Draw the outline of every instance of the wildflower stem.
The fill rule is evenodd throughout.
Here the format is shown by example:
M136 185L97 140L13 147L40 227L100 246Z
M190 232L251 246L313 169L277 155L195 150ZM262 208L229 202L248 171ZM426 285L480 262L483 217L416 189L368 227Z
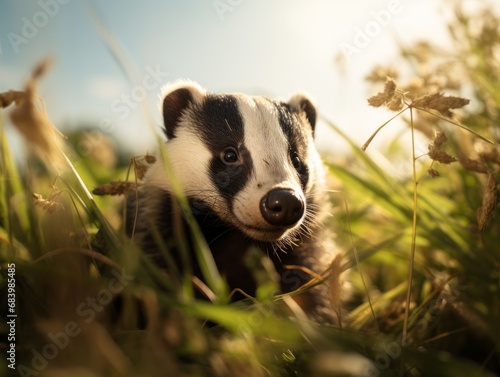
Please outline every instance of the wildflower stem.
M494 145L496 143L495 142L485 137L473 130L457 122L433 112L430 111L424 108L416 106L412 106L412 107L421 111L429 114L449 123L454 125L467 131L473 134L484 141Z
M361 148L361 150L365 151L368 147L371 142L382 128L383 128L394 119L400 115L402 113L408 109L408 107L405 107L405 108L392 117L387 121L380 126L370 137L364 144Z
M408 327L412 285L414 260L415 255L416 243L417 217L417 211L418 197L417 193L419 181L417 180L416 161L417 160L415 152L415 140L413 120L413 108L410 106L410 121L411 133L412 155L413 190L413 208L412 231L409 268L407 292L406 299L404 321L402 339L402 345L405 346L407 342Z

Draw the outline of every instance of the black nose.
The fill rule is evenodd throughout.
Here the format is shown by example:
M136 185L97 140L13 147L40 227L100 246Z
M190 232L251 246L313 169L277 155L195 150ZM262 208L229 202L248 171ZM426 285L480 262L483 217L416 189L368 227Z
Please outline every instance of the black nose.
M260 209L263 217L269 224L279 226L290 226L298 222L303 216L305 208L304 201L291 190L289 189L273 189L266 194L261 200L260 205Z

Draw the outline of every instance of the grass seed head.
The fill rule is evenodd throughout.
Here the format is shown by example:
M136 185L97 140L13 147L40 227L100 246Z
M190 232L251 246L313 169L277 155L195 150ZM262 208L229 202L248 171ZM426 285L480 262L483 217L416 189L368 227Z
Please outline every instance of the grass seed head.
M134 168L135 174L138 180L142 180L145 176L145 175L148 170L149 166L146 165L146 164L136 161Z
M498 147L494 146L489 146L488 148L483 151L479 153L482 159L487 162L493 163L500 166L500 153Z
M438 148L440 148L443 144L447 142L448 138L446 134L442 132L438 131L440 132L436 132L434 141L433 142L434 145Z
M152 164L156 162L156 157L152 155L148 154L146 154L144 158L145 160L148 164Z
M397 85L393 78L387 77L384 88L384 91L377 94L369 98L368 97L368 101L369 105L375 107L379 107L390 102L393 98L396 92Z
M63 160L60 152L61 144L61 134L51 122L48 117L41 101L36 94L37 83L39 78L46 72L50 64L50 60L44 60L35 67L30 78L26 84L24 92L16 91L11 91L0 94L0 101L3 107L7 106L14 103L15 107L10 114L11 119L13 124L28 143L32 145L49 167L56 168L62 166Z
M446 96L441 93L437 92L432 94L426 95L417 99L412 103L413 107L435 110L439 112L442 115L448 118L452 118L453 114L450 109L454 109L461 108L466 105L470 102L469 100L461 97L450 96Z
M466 169L475 172L484 174L488 174L489 172L488 166L483 162L478 160L472 159L468 157L462 153L459 153L458 156L459 161L462 166Z
M44 199L42 195L35 193L32 194L34 201L35 206L39 207L48 212L49 213L53 213L60 207L60 203L59 203L55 201L50 198Z
M148 154L146 154L146 155L138 157L131 157L131 166L133 166L134 171L135 175L138 180L142 180L145 176L149 168L148 164L149 165L153 165L156 161L156 157L152 155Z
M395 67L391 67L391 66L386 67L379 65L378 65L374 67L374 69L364 78L368 81L373 83L384 82L388 79L386 78L389 77L396 79L399 77L399 72Z
M439 162L443 164L449 164L456 161L456 158L455 158L444 151L440 150L429 150L428 154L431 159L435 161Z
M438 171L432 168L429 168L427 171L429 175L433 178L439 177L440 175Z
M399 111L403 109L404 103L401 96L394 96L387 104L388 109L395 112Z
M498 194L497 183L494 178L494 176L490 173L488 181L488 186L484 194L482 201L482 206L477 210L476 215L479 231L483 231L485 227L494 216L496 207L497 207L499 198Z
M437 132L433 141L428 147L428 154L431 159L439 162L443 164L449 164L456 161L456 158L450 155L446 152L441 149L444 144L447 140L447 136L441 132ZM433 177L433 174L429 170L429 172ZM429 169L430 170L434 169Z
M9 106L13 103L17 103L22 101L22 100L25 96L25 92L19 91L9 90L9 91L2 93L0 93L0 108L5 108Z
M116 181L112 181L112 182L100 185L92 190L92 193L99 196L106 195L124 195L131 191L136 189L136 183L134 182Z

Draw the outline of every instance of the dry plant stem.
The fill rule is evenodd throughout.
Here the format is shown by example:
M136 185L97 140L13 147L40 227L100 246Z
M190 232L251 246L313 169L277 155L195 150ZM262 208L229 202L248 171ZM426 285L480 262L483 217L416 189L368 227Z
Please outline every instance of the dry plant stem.
M430 111L424 108L416 106L412 107L421 111L429 114L440 119L456 126L469 132L473 134L482 140L489 143L493 145L495 144L495 142L485 137L473 130L457 122L433 112Z
M412 231L409 268L408 281L408 285L406 299L404 321L402 339L402 345L405 346L407 338L410 306L412 281L413 279L413 271L416 243L417 215L418 193L417 193L419 181L417 180L415 146L415 139L413 123L413 110L410 106L410 120L411 132L412 154L413 191L413 208Z
M394 119L408 109L408 107L405 107L405 108L392 117L387 121L380 126L370 137L361 148L361 150L366 151L366 150L371 142L382 128L383 128Z
M126 175L125 182L128 182L130 177L130 173L132 168L133 167L135 175L134 177L134 181L136 186L135 193L136 199L135 214L134 221L132 229L131 238L132 241L134 241L135 232L136 228L137 221L139 209L138 204L139 200L138 199L138 190L139 184L136 171L136 158L131 156L130 161ZM123 218L125 218L127 209L125 205L123 208ZM125 225L124 223L123 226Z
M92 247L89 240L90 240L90 236L87 231L85 227L85 223L78 209L77 203L75 201L69 190L64 190L60 192L62 193L63 192L67 194L74 208L76 214L82 227L83 232L85 233L87 245L88 249L91 251ZM57 176L54 180L52 187L55 188L55 184L58 179L62 181L67 187L70 187L69 183L60 176Z
M466 326L454 330L445 332L431 338L425 340L419 343L419 345L427 344L436 341L450 336L454 334L460 333L470 329L470 326Z
M192 282L195 287L212 303L216 303L217 299L217 298L214 292L200 279L194 275L192 277Z
M58 248L60 249L53 250L46 253L34 260L34 263L44 260L57 255L64 254L74 253L88 256L95 260L97 260L116 269L116 270L121 271L122 267L111 259L99 253L92 250L81 248Z

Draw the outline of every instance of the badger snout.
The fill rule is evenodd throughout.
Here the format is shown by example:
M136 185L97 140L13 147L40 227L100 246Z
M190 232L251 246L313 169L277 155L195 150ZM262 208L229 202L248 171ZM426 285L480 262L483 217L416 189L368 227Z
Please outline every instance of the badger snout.
M305 209L305 205L304 200L291 189L278 188L270 191L260 200L260 210L265 221L272 225L285 227L289 227L297 223L303 216Z

